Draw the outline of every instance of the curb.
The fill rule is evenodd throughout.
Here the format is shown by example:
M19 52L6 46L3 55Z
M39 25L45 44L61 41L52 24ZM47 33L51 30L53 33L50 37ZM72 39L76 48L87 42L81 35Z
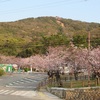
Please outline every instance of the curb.
M61 99L58 97L50 93L45 90L40 90L38 93L38 95L42 98L40 99L47 100L64 100L62 99Z

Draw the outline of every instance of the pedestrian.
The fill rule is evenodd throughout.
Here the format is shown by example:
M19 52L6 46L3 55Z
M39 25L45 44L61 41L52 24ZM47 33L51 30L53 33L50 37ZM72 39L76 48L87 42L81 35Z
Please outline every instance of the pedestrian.
M58 69L55 74L57 84L60 86L62 86L62 84L60 75L60 71Z
M49 84L52 84L53 80L53 74L52 70L49 70L47 74L48 74L49 78L48 76Z
M48 74L49 78L53 78L53 73L50 69L47 74Z

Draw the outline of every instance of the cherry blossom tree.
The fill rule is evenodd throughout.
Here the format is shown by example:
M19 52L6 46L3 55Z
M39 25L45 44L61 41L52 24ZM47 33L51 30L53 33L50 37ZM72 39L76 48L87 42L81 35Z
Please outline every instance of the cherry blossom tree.
M95 70L100 70L100 47L92 49L89 53L88 50L88 49L79 48L75 47L68 47L70 48L65 47L61 46L63 47L58 47L52 48L54 47L49 47L48 52L44 55L35 55L27 58L23 58L11 56L8 56L0 55L0 63L3 64L1 63L10 64L16 64L21 67L30 67L30 66L34 68L36 68L40 70L46 70L53 69L57 70L60 66L65 66L63 65L69 66L72 70L70 71L74 72L75 70L79 71L79 70L84 68L85 69L86 69L89 74Z

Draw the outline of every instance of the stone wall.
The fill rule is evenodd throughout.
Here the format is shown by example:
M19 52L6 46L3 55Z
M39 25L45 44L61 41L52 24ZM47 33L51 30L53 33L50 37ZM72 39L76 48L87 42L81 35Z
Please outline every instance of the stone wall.
M57 96L61 98L64 98L66 100L100 100L100 87L93 87L79 88L65 89L67 88L55 88L51 87L53 88L47 88L48 91Z

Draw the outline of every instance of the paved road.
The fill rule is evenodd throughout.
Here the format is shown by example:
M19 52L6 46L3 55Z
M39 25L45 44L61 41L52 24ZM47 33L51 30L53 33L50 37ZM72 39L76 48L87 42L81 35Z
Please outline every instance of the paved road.
M0 100L12 100L10 99L15 100L44 100L40 97L40 93L36 91L37 87L39 82L45 78L46 78L46 75L45 74L35 73L27 74L29 73L23 73L25 74L21 73L23 74L14 74L0 77Z

